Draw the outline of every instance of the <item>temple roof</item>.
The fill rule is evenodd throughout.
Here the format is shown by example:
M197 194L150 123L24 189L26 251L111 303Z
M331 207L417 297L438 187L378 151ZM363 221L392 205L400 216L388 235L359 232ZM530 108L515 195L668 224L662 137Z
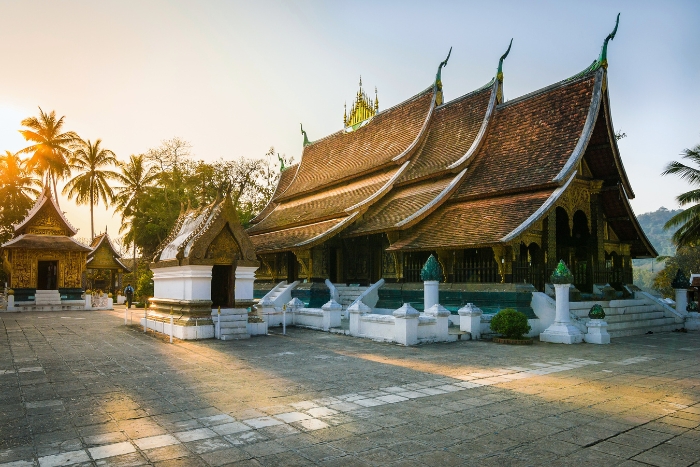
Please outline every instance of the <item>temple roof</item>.
M631 210L628 200L634 196L620 159L610 117L606 82L607 62L599 59L581 73L531 93L503 103L503 54L496 77L485 86L442 105L436 105L439 75L434 86L402 103L375 116L355 132L340 131L306 146L294 177L283 177L274 197L249 231L258 253L306 248L338 234L344 237L400 230L400 238L391 245L392 250L410 250L471 247L513 241L552 208L574 178L582 178L581 165L585 163L597 181L602 179L606 216L614 220L610 224L623 242L633 242L633 256L656 256Z
M432 86L412 98L394 107L378 113L372 119L370 123L357 130L349 132L342 130L322 139L312 142L304 148L299 168L294 179L286 190L278 199L287 199L372 172L382 167L402 163L404 159L416 145L426 126L434 106L434 88Z
M90 269L118 269L130 273L130 269L122 262L119 254L114 247L108 234L106 232L96 236L93 240L91 244L92 251L88 254L87 261L87 267Z
M2 245L3 248L12 249L34 249L49 250L72 251L92 251L91 248L86 246L67 236L40 235L32 234L22 234Z
M256 254L253 246L248 236L241 226L239 219L230 197L227 193L222 199L218 199L210 204L194 209L183 210L178 217L174 226L169 234L158 248L151 267L153 268L195 264L206 265L220 264L231 265L257 265Z
M28 212L24 219L19 223L14 225L15 237L24 234L33 234L57 236L67 236L72 237L77 233L77 229L70 224L59 207L51 192L50 188L46 186L32 208Z

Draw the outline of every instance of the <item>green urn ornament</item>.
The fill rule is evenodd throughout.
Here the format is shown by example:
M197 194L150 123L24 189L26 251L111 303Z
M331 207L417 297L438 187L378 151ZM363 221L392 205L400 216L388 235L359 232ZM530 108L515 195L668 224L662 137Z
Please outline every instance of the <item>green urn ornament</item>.
M437 259L431 254L422 269L420 275L422 281L440 281L442 278L442 269Z
M600 304L597 304L593 305L588 314L589 318L592 319L604 319L606 315L605 314L604 309Z
M570 271L564 262L561 259L555 270L552 274L550 278L551 283L556 284L573 284L574 278Z

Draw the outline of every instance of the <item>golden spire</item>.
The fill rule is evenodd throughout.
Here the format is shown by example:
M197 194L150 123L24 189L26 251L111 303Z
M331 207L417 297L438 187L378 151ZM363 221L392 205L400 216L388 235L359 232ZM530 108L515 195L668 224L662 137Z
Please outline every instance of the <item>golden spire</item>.
M362 80L360 75L359 84L359 90L357 91L355 100L348 115L347 110L347 105L345 105L344 120L343 118L344 127L350 127L362 122L374 116L378 111L378 106L377 89L375 86L375 98L373 101L362 88Z

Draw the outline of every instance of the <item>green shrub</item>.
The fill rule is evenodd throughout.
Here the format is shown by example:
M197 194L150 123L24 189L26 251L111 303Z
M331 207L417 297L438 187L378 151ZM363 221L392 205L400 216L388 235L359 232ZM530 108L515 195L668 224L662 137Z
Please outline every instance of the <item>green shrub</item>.
M525 314L514 309L510 308L506 308L499 311L492 319L490 325L491 329L507 338L514 339L522 339L523 334L528 333L531 329Z

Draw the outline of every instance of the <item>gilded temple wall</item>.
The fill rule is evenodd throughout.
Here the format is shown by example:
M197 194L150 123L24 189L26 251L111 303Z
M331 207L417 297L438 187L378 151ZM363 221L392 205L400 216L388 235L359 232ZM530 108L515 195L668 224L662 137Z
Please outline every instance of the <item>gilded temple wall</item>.
M82 288L81 280L87 257L87 252L75 251L65 251L17 249L13 250L5 250L5 260L10 266L10 288L37 288L38 261L58 261L58 288Z

